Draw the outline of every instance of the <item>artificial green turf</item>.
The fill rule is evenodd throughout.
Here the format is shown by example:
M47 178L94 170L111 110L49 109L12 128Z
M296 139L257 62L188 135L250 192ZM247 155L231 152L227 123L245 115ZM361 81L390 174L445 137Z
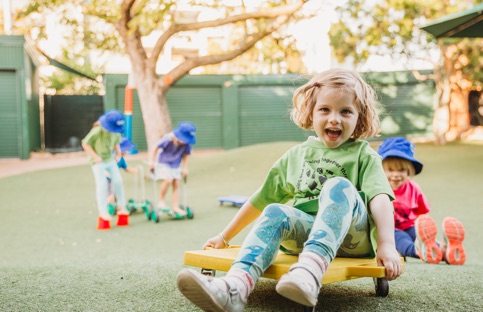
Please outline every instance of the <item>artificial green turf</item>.
M158 224L147 221L143 213L137 213L130 217L130 226L104 231L96 230L97 211L94 194L94 182L89 165L41 171L0 179L0 311L198 311L177 290L175 284L177 272L184 267L182 260L184 250L199 249L208 237L218 234L238 210L233 207L219 206L217 197L229 195L250 195L260 184L273 161L295 143L286 142L250 146L208 156L193 157L190 162L190 174L187 186L189 205L196 215L193 220L169 220L163 217ZM375 297L372 280L367 278L325 285L319 297L318 311L483 311L483 248L480 243L483 205L483 144L450 144L443 146L428 144L417 144L416 157L425 164L423 172L415 178L426 194L432 206L431 214L439 225L445 216L455 216L465 224L467 260L465 266L430 265L411 258L406 264L406 272L398 279L390 283L390 295L386 298ZM245 311L299 311L300 307L274 292L275 280L261 279L251 296ZM133 176L123 174L128 198L134 194ZM153 199L151 184L146 182L147 199ZM244 230L232 243L241 243L248 230ZM130 165L142 164L128 159Z

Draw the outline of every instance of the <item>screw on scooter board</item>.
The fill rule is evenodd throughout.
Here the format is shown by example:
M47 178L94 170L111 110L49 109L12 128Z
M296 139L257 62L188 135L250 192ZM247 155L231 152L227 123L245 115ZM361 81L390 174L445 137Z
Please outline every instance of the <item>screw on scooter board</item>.
M153 195L155 199L154 204L150 206L150 210L149 215L147 218L157 224L160 220L160 216L164 214L169 216L171 220L172 219L193 219L194 215L193 211L187 204L187 186L186 188L187 178L183 176L183 181L181 185L182 202L180 208L185 213L179 214L181 213L176 213L168 207L164 207L160 208L157 202L157 198L156 189L157 187L156 178L152 171L152 175Z
M144 177L144 167L140 165L136 166L137 171L135 172L134 181L135 199L129 199L126 205L126 207L130 214L134 213L141 208L148 218L148 216L150 211L151 203L146 199L146 195Z

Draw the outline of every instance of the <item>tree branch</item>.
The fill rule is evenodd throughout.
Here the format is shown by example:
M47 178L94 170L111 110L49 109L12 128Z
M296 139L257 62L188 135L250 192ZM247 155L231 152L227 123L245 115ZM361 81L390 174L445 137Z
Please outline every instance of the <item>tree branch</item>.
M220 19L200 22L180 24L174 24L169 27L157 41L152 51L149 61L149 66L155 66L155 65L164 46L171 36L179 32L199 30L205 28L217 27L251 19L257 20L266 18L273 19L283 15L290 15L302 7L304 3L309 0L299 0L297 3L289 5L277 7L273 9L247 13L230 16Z
M415 78L415 79L419 81L423 81L431 79L434 79L434 74L430 74L424 75L418 70L411 70L411 72Z
M133 71L139 73L155 75L155 67L151 68L147 67L147 56L141 41L141 35L138 28L132 29L130 27L130 23L133 17L132 12L136 0L124 0L121 5L120 18L115 25L121 36L126 47L126 51L129 55L131 60L131 66L138 68L133 68ZM135 78L142 79L141 77L137 77Z
M226 17L226 18L214 20L200 22L181 24L176 24L177 31L187 31L198 30L203 28L216 27L247 20L250 19L261 19L266 18L271 19L276 18L283 15L287 15L291 14L299 9L306 1L301 0L294 4L277 7L273 9L269 10L268 9L261 11L240 14Z
M209 65L231 60L244 53L255 45L259 41L279 28L289 20L291 16L287 16L279 17L271 26L258 33L248 36L250 39L234 50L224 53L213 55L202 56L188 59L183 62L166 74L161 85L163 91L166 91L174 82L178 80L186 74L192 69L201 66Z
M150 59L149 57L148 63L149 61L149 66L153 66L155 67L161 52L163 48L166 43L173 35L177 33L176 27L172 25L158 38L151 52Z

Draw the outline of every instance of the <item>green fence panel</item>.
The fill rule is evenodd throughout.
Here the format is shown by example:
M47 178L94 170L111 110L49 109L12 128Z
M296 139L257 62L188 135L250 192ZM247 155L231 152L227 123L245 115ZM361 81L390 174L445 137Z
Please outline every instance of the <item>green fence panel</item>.
M249 75L193 76L187 75L171 87L167 94L168 104L174 127L179 121L190 120L198 126L198 142L196 148L222 148L227 149L265 142L282 141L302 141L314 133L300 129L290 119L289 115L293 93L296 87L305 81L296 75ZM424 136L431 135L434 97L434 82L430 80L426 81L417 81L410 72L364 73L364 77L375 87L385 111L382 117L382 133L380 139L390 136ZM124 89L127 82L127 75L106 75L105 109L116 107L121 110L124 106ZM144 129L136 93L134 92L133 139L141 150L146 148Z
M168 108L170 112L171 119L174 127L181 121L190 121L196 125L198 129L197 134L197 141L196 148L220 148L223 144L223 135L221 107L221 87L187 87L174 87L169 90L167 94ZM133 93L132 137L133 141L139 150L147 150L147 144L139 99L136 89ZM116 95L115 108L123 112L125 100L125 85L116 85Z
M240 145L243 146L267 142L284 141L298 141L305 140L310 133L299 128L290 120L290 112L292 98L295 86L268 86L240 86L238 90L240 108Z
M103 108L102 97L98 95L44 95L44 118L45 146L48 151L68 151L71 149L80 149L80 142L88 133L92 129L92 125L98 120L99 116L103 114Z
M432 132L433 111L435 89L433 80L417 81L410 72L391 72L389 73L371 73L366 76L368 80L375 88L379 96L379 100L385 109L381 117L381 135L380 140L391 136L412 137L419 137L430 136ZM425 75L430 72L424 72Z
M222 101L221 86L213 87L214 86L201 87L180 86L175 87L168 91L167 96L167 100L174 128L180 121L189 121L193 123L197 126L197 139L196 148L220 148L223 144L222 107Z

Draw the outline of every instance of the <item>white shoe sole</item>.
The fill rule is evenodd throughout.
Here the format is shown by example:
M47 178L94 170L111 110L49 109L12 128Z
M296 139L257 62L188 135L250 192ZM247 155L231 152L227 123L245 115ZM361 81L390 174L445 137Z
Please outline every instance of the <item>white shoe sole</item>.
M177 281L177 285L180 292L189 300L204 311L215 312L228 312L224 308L218 304L218 303L204 284L196 275L193 271L189 270L183 270L178 274Z
M283 296L288 299L308 307L314 307L317 302L317 298L313 298L300 288L295 282L288 280L281 280L276 284L276 289L277 293Z

